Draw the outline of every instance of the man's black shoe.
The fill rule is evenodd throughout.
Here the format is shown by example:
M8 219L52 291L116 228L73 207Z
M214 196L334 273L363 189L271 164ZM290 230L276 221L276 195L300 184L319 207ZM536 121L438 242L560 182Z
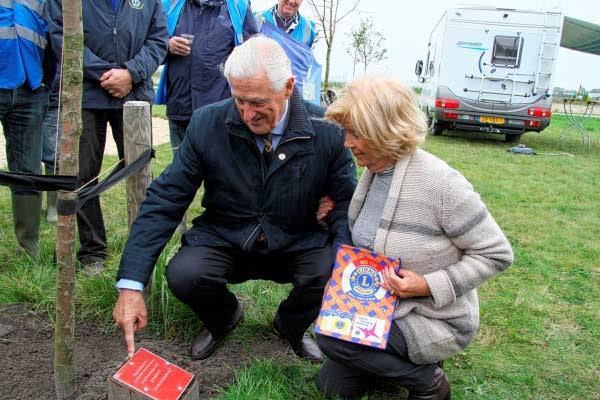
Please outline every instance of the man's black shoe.
M283 332L279 326L277 315L273 323L274 329L278 336L288 343L291 348L298 357L305 359L314 363L323 363L323 355L315 342L309 333L305 332L302 338L298 341L293 340L283 333Z
M241 306L236 313L234 321L222 334L215 338L204 326L200 331L191 347L190 352L191 358L195 360L202 360L211 356L223 343L228 334L238 325L243 321L244 317Z

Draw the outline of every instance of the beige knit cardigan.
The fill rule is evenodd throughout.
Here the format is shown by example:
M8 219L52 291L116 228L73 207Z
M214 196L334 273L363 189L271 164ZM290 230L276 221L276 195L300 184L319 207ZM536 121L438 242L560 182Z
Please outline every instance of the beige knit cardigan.
M451 357L461 351L473 340L479 325L479 302L475 288L491 277L506 269L513 261L512 249L507 239L472 186L461 174L436 157L419 149L413 154L405 157L397 162L388 196L376 234L373 250L389 256L402 258L402 267L420 273L428 283L431 293L430 297L401 299L394 313L395 320L406 338L410 359L417 364L431 363ZM352 199L348 214L351 231L363 205L373 177L372 173L365 169Z

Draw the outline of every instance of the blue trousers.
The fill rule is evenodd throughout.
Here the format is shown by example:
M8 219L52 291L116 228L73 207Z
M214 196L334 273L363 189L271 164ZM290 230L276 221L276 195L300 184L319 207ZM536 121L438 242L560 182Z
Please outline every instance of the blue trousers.
M171 146L173 150L173 156L183 141L185 137L186 133L190 120L177 120L169 119L169 126L170 140Z
M24 85L15 89L0 89L0 119L5 137L7 158L9 171L16 172L32 173L36 174L40 173L42 136L42 124L48 101L48 90L44 87L32 90ZM33 190L16 190L12 190L13 195L36 195L40 192Z
M47 170L51 170L58 174L58 165L60 150L60 137L62 129L62 125L58 127L58 136L57 133L57 124L59 119L57 106L48 106L42 125L42 133L43 137L42 144L42 161Z

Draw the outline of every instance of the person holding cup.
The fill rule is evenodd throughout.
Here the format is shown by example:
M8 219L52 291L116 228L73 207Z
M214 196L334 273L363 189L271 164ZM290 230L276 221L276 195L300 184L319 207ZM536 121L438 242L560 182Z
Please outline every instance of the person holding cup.
M256 26L249 1L199 0L170 0L165 3L169 33L169 52L165 61L165 66L157 94L156 104L166 104L169 122L171 145L176 151L183 139L193 111L203 106L223 100L231 96L229 87L221 71L222 66L236 44L235 28L230 15L234 13L243 21L243 38L246 39L257 33Z
M202 107L231 97L230 90L226 80L222 73L222 66L234 47L257 32L256 24L251 8L249 0L168 0L163 2L166 11L169 34L169 50L157 91L156 104L166 104L166 112L169 122L170 142L174 154L182 143L193 111ZM187 227L185 215L177 231L183 233Z

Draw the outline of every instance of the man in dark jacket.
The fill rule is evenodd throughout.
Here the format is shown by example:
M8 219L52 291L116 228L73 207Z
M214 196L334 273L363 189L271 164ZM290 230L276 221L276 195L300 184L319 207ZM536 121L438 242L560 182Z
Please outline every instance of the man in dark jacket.
M203 359L211 355L244 316L236 297L227 289L227 283L238 283L252 279L268 279L279 283L292 282L294 287L275 315L274 328L300 357L320 362L322 355L306 331L318 313L325 284L328 280L334 255L332 244L350 241L347 218L347 209L357 181L351 155L343 146L344 136L339 128L321 120L322 110L302 100L294 85L290 62L282 48L274 40L264 37L254 37L235 48L225 65L225 74L231 86L233 99L207 106L194 113L185 138L172 164L151 184L122 256L118 277L119 298L113 313L116 322L123 327L130 356L134 351L134 332L146 326L146 312L141 290L151 275L155 262L202 182L205 190L202 203L205 210L182 239L182 247L170 262L167 271L167 281L174 295L190 307L204 324L191 349L192 359ZM322 193L330 193L335 205L326 218L330 231L324 230L314 217Z
M108 123L110 124L120 159L124 157L122 108L125 101L136 100L152 102L154 95L152 75L164 59L167 52L168 35L165 12L160 0L99 0L82 2L84 37L84 70L82 114L83 129L79 149L79 185L95 180L101 169ZM87 273L95 273L102 269L107 255L107 241L99 197L87 201L77 215L77 219L81 246L77 256ZM49 0L50 29L53 45L59 55L62 44L62 6L60 0Z

